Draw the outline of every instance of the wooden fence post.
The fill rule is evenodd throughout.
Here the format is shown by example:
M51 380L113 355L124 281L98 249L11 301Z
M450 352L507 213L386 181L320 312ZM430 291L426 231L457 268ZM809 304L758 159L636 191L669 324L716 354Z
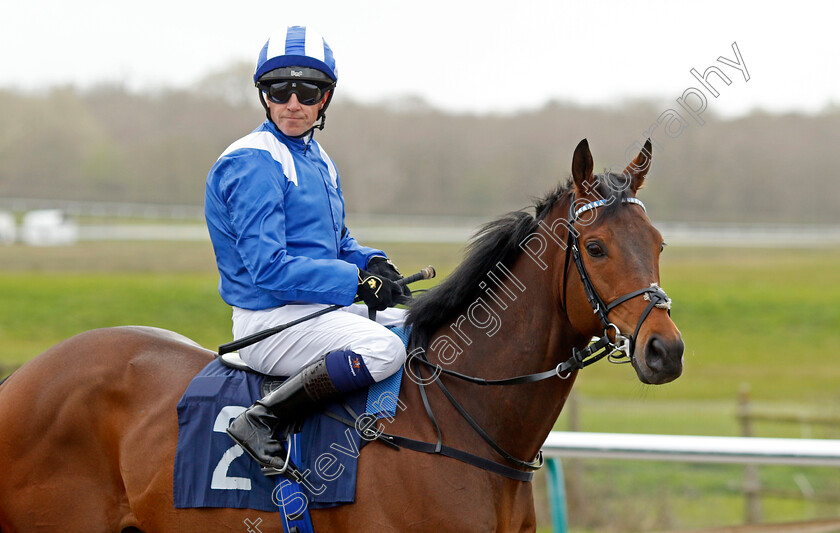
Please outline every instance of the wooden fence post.
M758 465L749 464L744 466L742 490L745 496L745 519L747 524L757 524L763 522L763 515L761 501L761 479ZM746 437L754 437L750 408L750 388L748 383L742 383L738 392L738 417L741 428L741 436Z

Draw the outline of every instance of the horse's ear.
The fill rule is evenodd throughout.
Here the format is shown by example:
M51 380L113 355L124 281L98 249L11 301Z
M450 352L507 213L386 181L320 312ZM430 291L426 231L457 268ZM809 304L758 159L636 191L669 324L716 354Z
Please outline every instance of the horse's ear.
M574 183L579 197L583 196L585 191L591 188L583 186L585 182L591 182L593 178L592 174L594 167L593 159L589 148L587 139L583 139L577 146L574 152L572 164L572 174Z
M650 167L652 156L652 144L650 139L648 138L644 146L640 152L632 162L627 167L624 171L625 175L629 176L631 180L630 184L631 188L634 193L642 188L647 173Z

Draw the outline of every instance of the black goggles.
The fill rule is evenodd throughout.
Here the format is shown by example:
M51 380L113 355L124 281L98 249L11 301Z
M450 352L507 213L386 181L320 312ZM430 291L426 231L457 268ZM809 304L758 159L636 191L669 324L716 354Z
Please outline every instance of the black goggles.
M303 105L309 106L318 103L323 97L329 88L318 84L306 81L290 80L285 80L263 85L263 88L269 101L279 104L284 104L288 102L292 94L296 95L299 102Z

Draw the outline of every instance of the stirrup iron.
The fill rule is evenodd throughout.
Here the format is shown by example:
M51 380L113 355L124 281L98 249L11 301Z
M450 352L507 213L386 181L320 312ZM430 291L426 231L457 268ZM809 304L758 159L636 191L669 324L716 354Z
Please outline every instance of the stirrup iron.
M261 466L262 473L267 476L284 475L289 467L292 447L293 443L293 433L289 432L286 438L286 448L287 452L283 467L281 468Z

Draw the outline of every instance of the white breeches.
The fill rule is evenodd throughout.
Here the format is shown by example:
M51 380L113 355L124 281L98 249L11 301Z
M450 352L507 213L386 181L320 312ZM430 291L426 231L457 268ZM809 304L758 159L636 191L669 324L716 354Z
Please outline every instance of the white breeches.
M367 307L363 305L351 305L303 322L240 350L239 355L251 368L262 373L277 376L287 376L295 374L303 367L330 352L341 350L349 350L362 357L373 379L378 382L398 371L405 361L406 351L402 341L384 326L395 326L404 324L406 309L390 308L377 313L376 322L369 320ZM292 321L327 307L323 304L292 305L256 311L233 307L233 338L239 339L260 331Z

